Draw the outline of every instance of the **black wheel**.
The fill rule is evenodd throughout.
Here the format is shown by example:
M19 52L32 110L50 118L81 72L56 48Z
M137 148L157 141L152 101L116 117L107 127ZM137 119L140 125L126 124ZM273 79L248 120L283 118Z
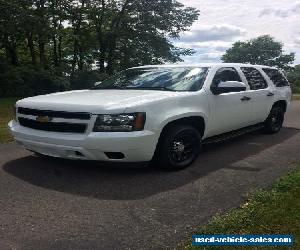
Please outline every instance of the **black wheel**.
M154 157L154 162L159 165L159 167L170 170L177 170L182 169L190 165L197 157L199 153L201 146L201 138L200 134L198 130L191 126L181 125L177 125L172 127L163 135L160 141Z
M265 122L264 128L265 132L270 133L270 134L279 132L282 127L284 119L284 111L282 107L278 106L274 106L271 110L269 115Z

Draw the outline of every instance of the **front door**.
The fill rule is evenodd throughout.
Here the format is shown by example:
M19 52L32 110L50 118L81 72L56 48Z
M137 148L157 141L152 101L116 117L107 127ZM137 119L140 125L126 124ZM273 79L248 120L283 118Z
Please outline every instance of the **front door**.
M210 93L209 98L211 109L211 119L209 131L209 135L211 136L227 132L241 128L252 124L252 101L249 95L250 88L248 85L246 91L236 92L224 93L217 95ZM240 75L234 67L220 67L216 72L214 76L211 84L216 87L220 82L233 81L238 81L242 82Z

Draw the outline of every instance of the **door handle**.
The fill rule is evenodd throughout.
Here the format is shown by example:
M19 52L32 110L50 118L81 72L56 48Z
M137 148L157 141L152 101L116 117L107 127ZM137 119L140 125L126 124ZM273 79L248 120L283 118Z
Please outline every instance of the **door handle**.
M267 96L274 96L274 93L270 92L269 93L268 91Z
M239 100L243 101L247 101L251 100L251 98L246 96L244 96Z

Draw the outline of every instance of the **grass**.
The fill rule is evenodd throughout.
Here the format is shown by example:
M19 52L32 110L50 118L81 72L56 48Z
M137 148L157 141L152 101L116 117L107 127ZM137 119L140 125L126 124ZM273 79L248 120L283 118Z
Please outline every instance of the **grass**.
M12 141L12 137L10 135L8 131L7 124L12 118L13 116L13 107L17 99L18 98L1 98L0 101L0 143L6 143Z
M240 208L234 209L224 215L216 215L207 225L200 227L195 234L289 234L294 235L295 243L292 249L300 249L300 165L297 169L292 171L287 175L282 178L273 186L271 190L261 190L252 195L247 202L243 204ZM191 246L191 242L181 244L177 249L219 249L277 249L289 249L286 247L233 247L195 247Z
M292 100L300 100L300 94L295 94L292 96Z

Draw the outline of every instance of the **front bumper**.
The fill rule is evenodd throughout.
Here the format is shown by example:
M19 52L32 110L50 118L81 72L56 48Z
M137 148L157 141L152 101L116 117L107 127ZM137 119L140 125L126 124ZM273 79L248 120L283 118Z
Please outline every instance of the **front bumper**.
M15 121L10 121L8 125L10 131L16 141L27 149L32 151L46 155L63 158L72 159L112 161L131 162L150 161L154 153L158 139L157 135L151 131L119 132L93 132L86 134L61 133L36 130L24 127ZM110 158L104 152L118 152L123 154L124 158L120 159Z

